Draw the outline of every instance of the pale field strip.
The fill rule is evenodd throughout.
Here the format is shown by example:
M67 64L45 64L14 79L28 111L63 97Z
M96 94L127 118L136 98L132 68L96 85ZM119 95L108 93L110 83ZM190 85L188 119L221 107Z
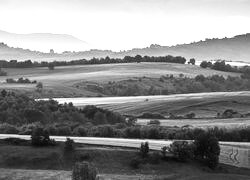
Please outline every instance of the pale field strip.
M164 140L160 140L138 139L133 139L111 138L106 138L86 137L67 137L73 139L75 142L79 143L95 145L102 145L120 147L139 148L141 143L146 141L149 142L149 147L151 150L155 150L160 151L163 146L169 146L173 141ZM238 167L250 168L250 143L238 142L220 142L221 152L219 159L220 159L220 163L226 164ZM19 135L1 134L0 139L11 138L17 138L29 140L31 139L31 136L27 135ZM63 142L68 138L64 136L51 136L51 138L57 140L55 141Z

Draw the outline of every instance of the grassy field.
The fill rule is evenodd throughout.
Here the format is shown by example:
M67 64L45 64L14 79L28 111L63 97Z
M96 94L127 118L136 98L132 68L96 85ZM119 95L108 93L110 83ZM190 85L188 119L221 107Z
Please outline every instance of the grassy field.
M205 118L201 119L159 119L161 127L162 126L175 126L180 127L187 126L191 128L208 128L215 127L231 129L236 128L241 128L250 127L250 118L238 118L222 119L218 119ZM140 125L147 125L150 120L151 119L138 119L137 122Z
M139 115L145 112L155 113L159 113L165 115L172 113L178 115L184 115L191 112L195 113L197 118L216 117L217 113L221 113L228 109L233 109L243 114L250 113L250 92L247 91L243 92L221 92L203 93L183 94L160 96L144 96L122 97L114 97L80 98L62 98L54 99L61 103L68 102L73 102L74 105L80 107L87 105L95 105L103 108L108 109L119 112L123 114L135 115Z
M0 88L19 90L26 91L28 94L35 90L35 85L19 84L8 84L4 83L6 78L12 78L16 79L21 77L28 78L32 80L36 80L44 84L45 89L42 95L43 97L47 96L52 97L64 97L97 96L98 94L92 92L79 89L73 86L75 84L84 81L88 81L100 83L101 82L117 81L124 80L135 77L154 77L158 78L163 75L170 74L176 75L183 74L188 77L193 77L197 75L202 74L208 76L216 74L226 76L230 75L233 76L240 76L236 73L231 73L218 71L207 69L200 68L199 66L195 66L179 64L163 63L128 63L126 64L111 64L93 65L71 66L56 67L55 70L51 71L46 68L27 68L17 69L13 68L3 69L8 73L8 77L0 77ZM37 94L34 95L38 96Z
M148 162L141 165L139 169L132 169L129 165L130 160L137 155L137 150L133 149L112 147L81 145L77 145L77 157L79 157L94 164L98 169L101 179L132 180L142 179L146 180L153 179L163 180L164 179L178 180L187 179L202 179L206 180L213 179L217 180L230 179L240 180L243 179L249 179L250 175L249 170L245 169L236 168L229 166L221 165L216 171L212 171L199 164L193 163L181 163L170 160L166 161L160 160L160 164L153 164ZM62 148L60 145L56 147L50 147L36 148L28 146L18 146L1 144L0 153L0 179L20 180L27 179L45 180L49 179L56 180L66 180L71 178L71 163L69 162L65 163L63 159Z

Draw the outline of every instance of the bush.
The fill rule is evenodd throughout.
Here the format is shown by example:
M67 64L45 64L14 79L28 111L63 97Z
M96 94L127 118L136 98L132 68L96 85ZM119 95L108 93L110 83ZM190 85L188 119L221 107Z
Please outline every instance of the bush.
M214 136L207 132L201 134L196 138L194 143L195 145L195 157L203 161L207 164L207 166L213 169L217 167L219 161L220 149L219 143L218 139Z
M75 164L73 168L72 176L72 180L96 180L97 173L97 169L92 165L87 162L79 162L75 163Z
M169 152L173 154L175 158L179 161L184 162L193 157L193 146L186 141L175 141L170 145L169 150Z
M142 141L140 148L140 153L141 157L145 158L148 157L149 149L149 143L147 142L143 143Z
M140 165L142 162L142 160L140 158L136 157L132 159L131 160L129 164L131 168L132 167L134 169L138 169Z

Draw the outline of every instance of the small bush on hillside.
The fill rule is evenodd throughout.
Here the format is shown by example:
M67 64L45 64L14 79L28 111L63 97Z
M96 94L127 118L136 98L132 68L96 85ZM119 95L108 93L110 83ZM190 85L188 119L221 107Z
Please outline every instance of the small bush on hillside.
M207 165L209 167L213 169L217 167L219 161L220 149L219 142L217 138L209 133L202 133L196 138L194 143L195 145L195 154L196 158L201 160L205 162Z
M87 134L88 132L86 128L82 126L77 126L79 127L74 128L73 133L73 135L78 136L82 136L80 137L87 136Z
M191 145L186 141L174 141L170 146L168 149L170 153L172 153L177 160L183 162L187 161L187 160L192 158L193 156L193 150L194 150L192 145Z
M147 142L143 143L142 141L140 148L140 153L141 157L145 158L148 157L149 149L149 143Z

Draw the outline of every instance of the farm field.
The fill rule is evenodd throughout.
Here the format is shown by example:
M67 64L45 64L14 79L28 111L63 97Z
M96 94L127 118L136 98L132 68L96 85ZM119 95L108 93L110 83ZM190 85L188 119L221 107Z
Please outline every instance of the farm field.
M241 113L250 113L250 91L244 91L240 92L223 92L201 93L179 94L174 95L158 96L144 96L122 97L106 97L84 98L56 98L54 99L60 103L67 103L72 102L75 106L80 107L87 105L95 105L103 108L108 109L119 112L123 114L135 115L139 115L145 112L155 113L159 113L167 116L170 112L174 114L183 115L191 112L195 113L197 118L216 117L217 113L221 113L227 109L233 109Z
M203 119L158 119L160 122L160 126L174 126L181 127L186 126L190 128L209 128L214 127L232 129L237 128L241 128L250 127L250 118L240 118L220 119L216 119L207 118ZM147 125L150 121L150 119L137 119L137 124L142 125Z
M239 73L233 73L217 71L209 69L204 69L197 66L187 65L172 63L127 63L125 64L110 64L92 65L72 66L68 66L56 67L55 70L48 70L48 68L10 68L4 69L9 75L0 77L0 89L6 88L4 89L21 90L31 94L35 89L35 85L25 84L9 84L5 83L6 78L12 78L17 79L21 77L28 78L31 80L36 80L43 83L45 91L43 97L47 96L52 97L70 97L93 96L97 96L98 94L88 91L79 89L72 85L80 82L87 81L95 82L99 83L103 83L111 81L119 81L124 80L135 77L141 77L145 76L147 77L158 78L163 75L171 74L176 75L183 74L188 77L193 77L197 75L203 74L205 76L215 75L232 76L239 76Z

